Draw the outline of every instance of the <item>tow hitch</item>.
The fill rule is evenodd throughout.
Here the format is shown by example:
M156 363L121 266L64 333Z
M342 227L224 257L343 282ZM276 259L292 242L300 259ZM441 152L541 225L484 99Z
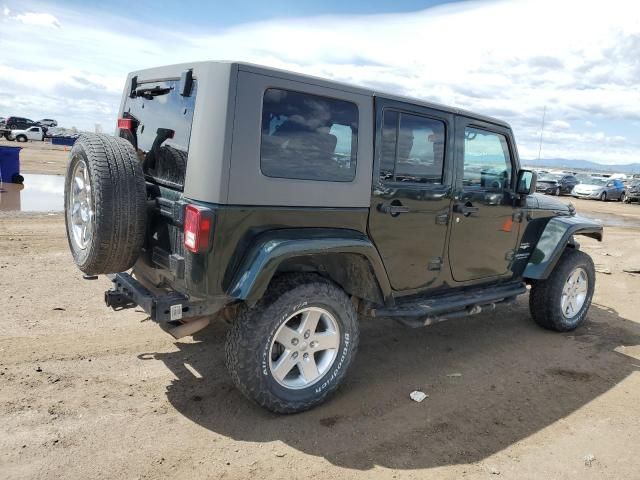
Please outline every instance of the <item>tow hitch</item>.
M136 303L130 298L126 295L120 292L113 290L106 290L105 293L105 304L110 307L117 311L128 308L132 308L136 306Z

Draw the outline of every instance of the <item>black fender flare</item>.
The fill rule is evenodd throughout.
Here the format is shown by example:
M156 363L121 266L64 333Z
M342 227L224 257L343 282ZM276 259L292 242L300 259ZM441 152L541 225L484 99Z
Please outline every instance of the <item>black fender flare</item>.
M253 305L261 298L274 275L284 266L288 265L294 268L301 263L305 263L308 271L316 271L330 278L350 294L375 303L384 303L391 298L391 287L379 253L367 236L357 231L343 229L307 228L305 229L290 229L272 230L257 236L243 255L240 263L234 274L226 292L231 297ZM314 266L321 267L314 270Z
M602 242L603 234L603 229L602 225L584 217L576 216L560 216L552 218L548 221L537 243L530 256L523 274L524 278L539 280L548 278L567 245L574 244L573 235L584 235Z

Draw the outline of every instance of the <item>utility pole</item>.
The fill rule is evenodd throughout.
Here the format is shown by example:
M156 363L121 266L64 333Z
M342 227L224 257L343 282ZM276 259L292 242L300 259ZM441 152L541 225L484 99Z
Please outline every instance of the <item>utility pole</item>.
M544 107L542 121L540 136L539 145L538 160L539 162L541 157L542 139L545 122L546 112L546 104Z

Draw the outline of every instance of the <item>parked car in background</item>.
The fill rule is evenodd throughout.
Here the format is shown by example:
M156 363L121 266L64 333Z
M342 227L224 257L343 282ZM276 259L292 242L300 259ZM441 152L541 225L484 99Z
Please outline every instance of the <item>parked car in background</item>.
M43 127L39 126L34 126L27 129L11 130L11 135L9 139L12 140L14 139L19 142L27 142L28 140L37 141L42 141L45 136L45 131Z
M572 192L573 189L579 182L574 175L553 174L543 174L538 179L536 189L537 192L554 195L568 194Z
M32 120L27 118L21 117L9 116L5 121L5 125L7 129L12 130L25 130L33 126L37 126L37 123Z
M583 198L596 199L604 201L611 200L616 200L621 201L625 199L625 189L624 185L620 180L603 178L592 178L584 183L577 184L572 191L572 196L576 198Z
M49 127L56 127L58 126L58 122L56 120L52 119L43 119L37 122L37 123L42 126Z
M640 205L640 180L636 179L631 181L626 190L625 199L624 201L627 203L630 203L634 201L638 202Z

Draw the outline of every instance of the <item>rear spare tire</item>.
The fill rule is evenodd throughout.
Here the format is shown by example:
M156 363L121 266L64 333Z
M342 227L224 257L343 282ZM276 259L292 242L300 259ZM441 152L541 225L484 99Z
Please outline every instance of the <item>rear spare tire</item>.
M75 263L84 273L93 275L125 271L133 266L142 249L146 227L146 189L142 166L132 145L124 139L100 134L83 134L75 142L71 152L65 183L65 217L68 241Z

